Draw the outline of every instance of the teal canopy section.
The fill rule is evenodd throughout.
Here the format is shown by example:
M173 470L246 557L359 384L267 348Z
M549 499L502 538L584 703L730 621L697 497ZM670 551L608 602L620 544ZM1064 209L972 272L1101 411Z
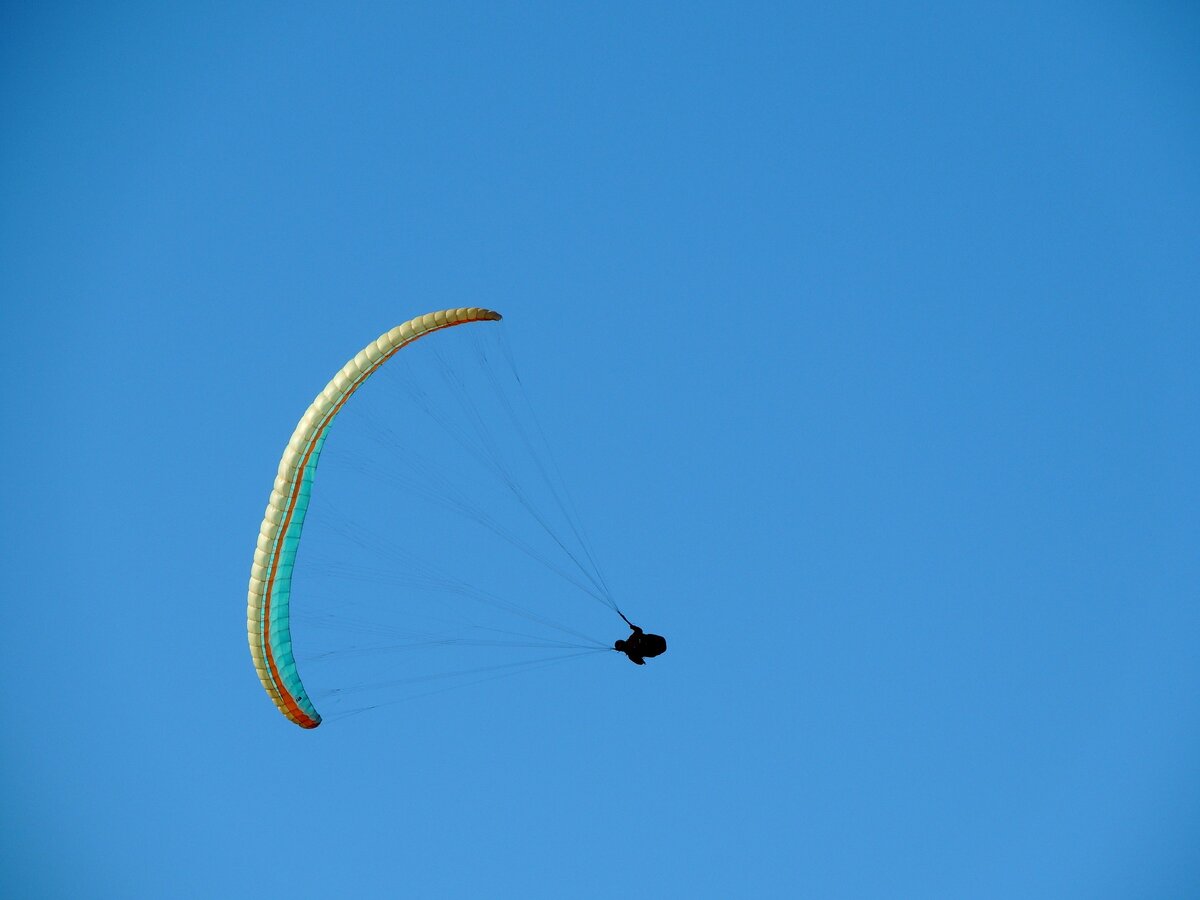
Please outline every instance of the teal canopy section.
M270 673L273 682L278 677L276 688L290 696L315 725L322 721L302 684L293 652L290 624L290 605L292 578L317 466L333 417L331 417L317 438L310 456L301 474L291 518L276 547L275 577L270 592L270 602L263 607L270 610L270 627L262 632L269 635L270 651L275 663L275 672Z

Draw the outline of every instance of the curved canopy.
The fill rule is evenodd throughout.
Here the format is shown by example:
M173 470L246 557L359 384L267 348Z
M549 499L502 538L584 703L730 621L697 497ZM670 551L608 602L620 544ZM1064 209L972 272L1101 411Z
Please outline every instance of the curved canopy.
M427 314L395 327L365 347L339 371L304 413L283 453L258 538L249 585L247 613L248 642L254 665L265 690L282 713L301 727L314 729L322 721L300 679L292 650L289 620L291 578L317 464L327 432L338 412L354 391L390 357L416 339L435 331L469 322L501 320L500 314L483 308L460 308Z

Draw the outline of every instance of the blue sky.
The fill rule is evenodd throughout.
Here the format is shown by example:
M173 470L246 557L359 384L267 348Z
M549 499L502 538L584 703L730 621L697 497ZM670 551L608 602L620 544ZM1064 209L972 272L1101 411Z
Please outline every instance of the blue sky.
M0 660L0 888L20 897L456 896L1189 897L1200 891L1200 564L1200 375L1200 20L1187 3L932 3L903 8L888 4L353 4L49 4L0 12L0 271L4 416ZM605 574L634 620L669 637L669 654L639 670L610 653L400 703L304 732L277 715L255 678L243 634L245 593L254 539L279 455L300 413L335 370L371 338L418 313L468 304L495 308ZM319 502L382 490L339 461L336 433L322 464L309 539L323 553ZM530 602L611 641L622 623L581 598L531 590ZM294 602L332 605L347 588L298 568ZM522 592L512 551L474 557L476 585L494 575ZM452 648L434 665L474 666L470 648ZM433 452L433 430L412 429L412 447ZM396 494L392 522L422 515ZM360 596L419 602L375 585ZM383 392L360 412L388 416ZM365 526L401 541L374 512Z

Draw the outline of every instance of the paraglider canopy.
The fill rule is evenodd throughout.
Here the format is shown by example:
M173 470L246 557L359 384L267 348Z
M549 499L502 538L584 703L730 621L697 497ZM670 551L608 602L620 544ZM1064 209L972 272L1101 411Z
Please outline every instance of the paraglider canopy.
M318 462L330 426L351 395L395 353L425 335L457 325L502 319L499 313L481 308L458 308L419 316L381 335L348 361L314 400L294 430L283 454L258 537L249 585L247 611L247 636L254 665L264 688L282 714L303 728L316 728L322 721L301 681L293 653L290 624L291 579Z

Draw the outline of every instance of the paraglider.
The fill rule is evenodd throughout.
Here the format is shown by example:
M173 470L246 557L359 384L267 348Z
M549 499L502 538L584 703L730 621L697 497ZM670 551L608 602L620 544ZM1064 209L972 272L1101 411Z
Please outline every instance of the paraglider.
M373 340L341 369L309 406L284 450L258 536L249 584L247 611L247 637L253 662L262 686L283 715L304 729L316 728L323 721L299 675L292 643L290 605L292 578L316 470L331 425L352 394L397 352L428 333L464 324L502 319L498 312L474 307L439 311L412 319ZM634 631L628 639L609 645L482 591L463 586L469 596L585 639L584 652L620 651L638 665L666 651L666 640L632 625L617 606L597 567L590 573L582 560L593 561L585 543L583 559L572 552L501 464L494 469L502 483L586 578L581 581L545 558L524 541L511 535L485 515L456 499L451 504L486 527L621 616ZM566 504L551 484L551 497L565 512ZM530 636L499 630L526 642L515 646L529 646ZM470 409L470 392L464 389L459 398ZM437 421L439 409L433 404L426 411ZM532 646L561 647L563 643L551 641ZM507 415L513 416L512 407L501 404ZM433 643L472 643L452 639ZM522 433L524 446L529 447L528 434ZM503 670L518 662L490 668ZM583 542L575 524L572 532ZM497 641L479 640L481 646ZM454 578L441 583L456 585Z
M624 654L636 665L645 665L645 658L652 658L660 655L667 650L666 639L660 635L645 632L639 627L626 620L633 631L629 638L615 641L613 649Z

